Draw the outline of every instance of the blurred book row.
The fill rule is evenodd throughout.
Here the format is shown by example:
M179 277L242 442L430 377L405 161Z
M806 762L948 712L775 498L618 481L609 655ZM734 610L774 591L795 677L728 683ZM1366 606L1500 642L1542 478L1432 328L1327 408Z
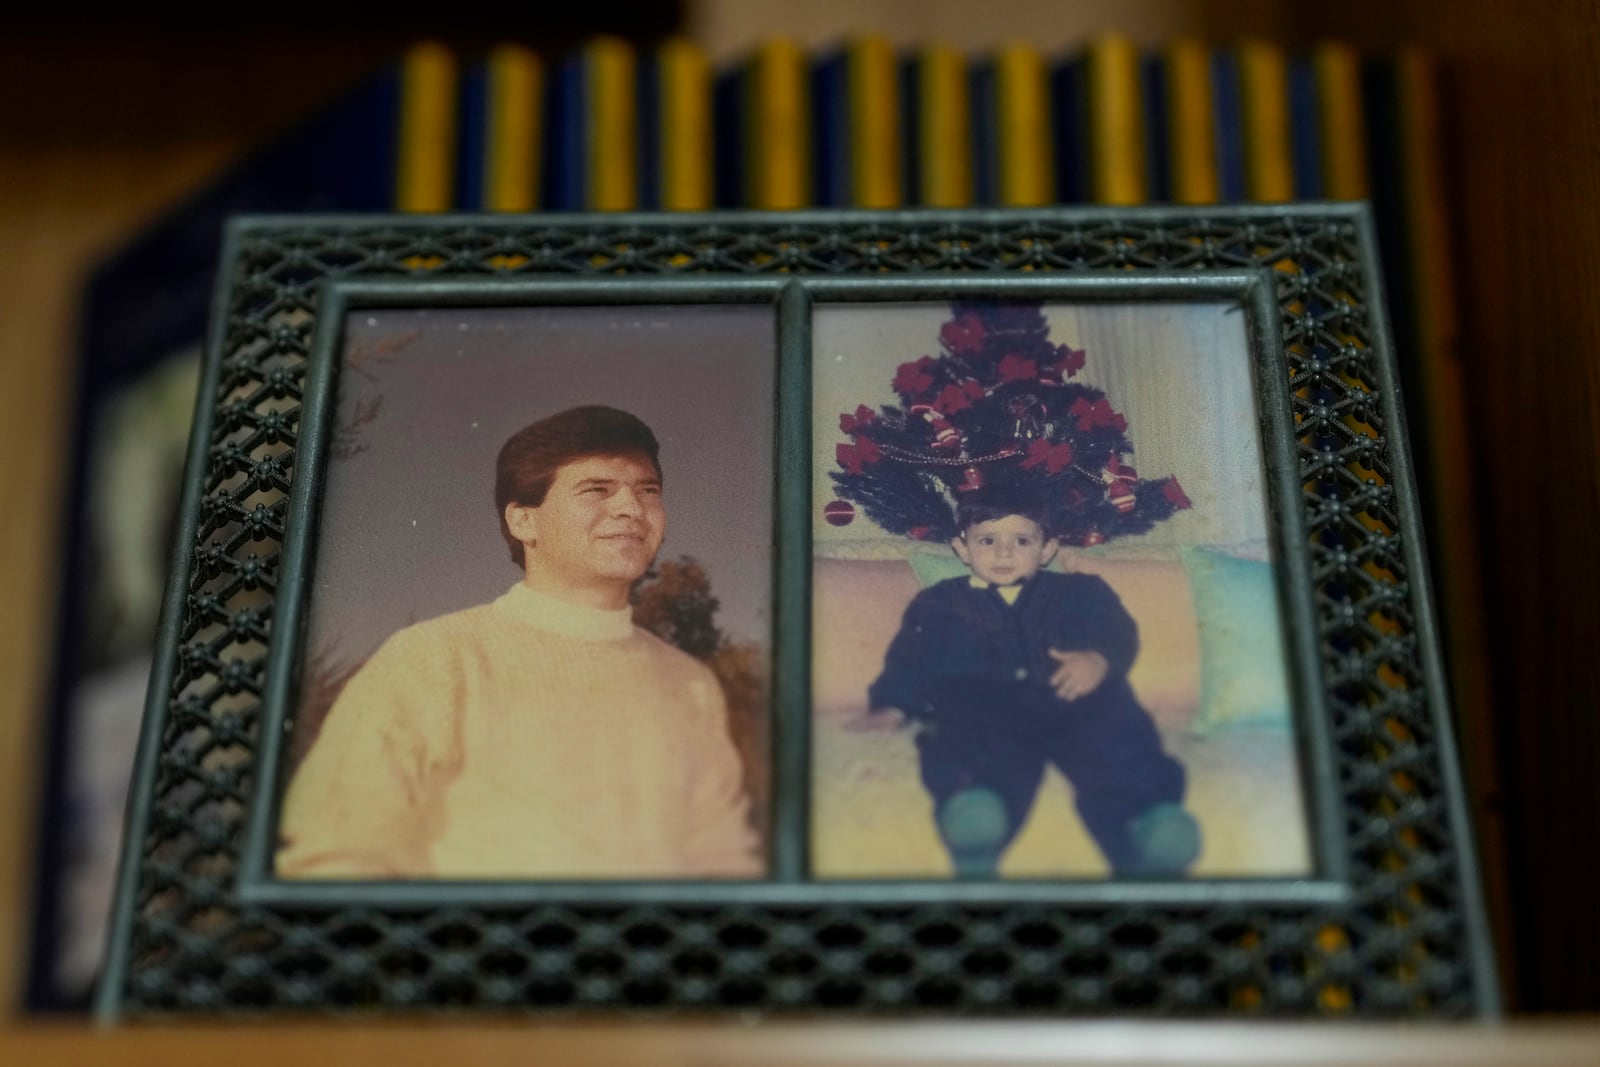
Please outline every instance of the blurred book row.
M222 225L229 214L275 212L497 212L1009 206L1370 199L1374 208L1429 521L1459 699L1483 690L1470 675L1479 620L1467 463L1444 463L1461 444L1445 194L1430 60L1418 53L1366 57L1334 42L1296 53L1261 40L1223 48L1187 40L1148 50L1111 35L1061 57L1021 44L980 55L937 45L901 52L871 36L816 53L776 40L721 70L681 39L645 51L609 37L554 57L511 43L471 57L422 43L176 206L101 266L84 293L71 509L65 525L63 601L49 727L29 1001L36 1010L83 1005L98 967L128 780L145 692ZM1467 708L1467 768L1473 771L1472 712Z

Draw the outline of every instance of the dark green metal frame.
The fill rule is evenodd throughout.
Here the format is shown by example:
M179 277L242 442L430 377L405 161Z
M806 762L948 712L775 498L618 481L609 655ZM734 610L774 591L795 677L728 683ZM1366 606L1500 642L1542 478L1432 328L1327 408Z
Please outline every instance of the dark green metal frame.
M773 215L244 219L229 227L190 456L182 518L135 779L101 1009L108 1018L127 1011L136 936L147 944L184 931L140 917L164 882L146 854L195 575L217 411L242 291L276 282L250 270L248 245L286 235L343 248L347 235L362 235L382 266L325 268L314 297L315 330L309 353L257 729L246 816L232 838L236 868L223 892L231 907L293 927L348 912L405 914L445 908L452 916L530 907L707 908L745 922L769 908L776 922L788 909L843 908L870 934L873 914L946 913L951 906L1048 916L1153 916L1168 908L1201 925L1305 909L1332 920L1370 895L1370 864L1353 865L1347 798L1353 761L1336 740L1328 705L1332 653L1322 644L1308 535L1302 452L1288 388L1284 276L1252 242L1292 235L1283 257L1328 256L1323 244L1354 250L1341 268L1359 290L1370 340L1360 354L1371 363L1397 524L1418 675L1426 689L1443 807L1439 831L1453 856L1454 899L1437 922L1467 939L1460 968L1430 963L1432 988L1461 990L1444 1014L1495 1012L1498 1000L1451 734L1394 363L1384 318L1371 220L1364 206L1318 204L1269 208L832 213ZM818 302L941 301L956 297L1061 301L1231 302L1245 313L1295 700L1302 778L1313 819L1316 874L1306 879L1201 881L814 882L806 880L810 656L810 314ZM316 520L345 316L358 307L689 304L725 302L772 304L777 341L774 806L771 877L759 883L611 882L289 882L269 873L286 724L290 721L316 538ZM527 253L521 274L406 265L382 249L496 248L496 240ZM983 243L1011 265L973 264L956 255L927 272L886 261L885 243L907 236ZM1142 239L1168 249L1182 232L1198 251L1178 269L1153 269L1132 250ZM1105 250L1106 263L1038 261L1026 244L1037 231L1040 243ZM718 271L724 237L737 256L762 241L777 254L737 273ZM675 243L711 251L679 278L659 264ZM1405 1008L1403 977L1374 996L1386 1012L1438 1014L1438 1007ZM193 996L139 993L139 1003L203 1006L208 985L195 979ZM1275 985L1269 970L1261 972L1269 993L1300 1004L1304 981ZM133 988L165 989L173 980L161 964ZM651 244L652 260L609 258L609 250ZM826 995L810 1001L779 991L773 1006L826 1006ZM619 993L579 994L581 1003L620 1006ZM572 258L549 260L551 242L569 240ZM854 258L848 267L831 258L842 247ZM1212 230L1234 243L1211 249ZM307 258L291 250L286 261L304 268ZM912 258L933 254L912 240Z

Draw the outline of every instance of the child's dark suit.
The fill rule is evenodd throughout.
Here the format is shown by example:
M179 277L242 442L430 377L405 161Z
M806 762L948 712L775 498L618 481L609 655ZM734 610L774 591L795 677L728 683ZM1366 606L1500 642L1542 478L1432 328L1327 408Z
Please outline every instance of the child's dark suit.
M993 864L1024 824L1047 764L1054 764L1074 786L1079 814L1115 872L1138 871L1142 857L1133 836L1132 821L1160 805L1181 803L1186 782L1183 767L1163 750L1156 728L1128 685L1127 674L1139 647L1136 625L1110 587L1096 576L1041 571L1023 585L1014 603L1008 605L997 589L961 576L923 590L908 607L881 674L868 691L871 708L897 708L923 726L917 736L923 782L933 797L940 834L960 866L966 842L950 829L946 803L979 789L999 798L1005 815L984 847ZM1092 692L1070 703L1057 697L1049 681L1060 664L1048 654L1051 650L1100 652L1110 665L1102 684Z

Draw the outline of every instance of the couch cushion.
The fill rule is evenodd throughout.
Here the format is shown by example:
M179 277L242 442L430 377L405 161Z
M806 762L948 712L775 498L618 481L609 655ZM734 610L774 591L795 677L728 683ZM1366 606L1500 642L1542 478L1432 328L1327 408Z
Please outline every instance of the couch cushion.
M1202 659L1202 688L1200 706L1194 724L1196 731L1207 732L1244 726L1289 727L1290 693L1277 586L1271 562L1237 557L1213 549L1194 547L1181 550L1192 588Z

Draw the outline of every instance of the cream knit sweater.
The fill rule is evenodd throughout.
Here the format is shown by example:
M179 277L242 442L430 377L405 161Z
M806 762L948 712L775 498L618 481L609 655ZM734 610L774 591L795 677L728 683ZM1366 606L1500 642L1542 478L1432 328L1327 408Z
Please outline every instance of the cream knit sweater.
M596 610L545 597L519 584L492 603L413 625L391 636L346 685L288 790L282 813L278 874L290 878L441 878L530 879L750 877L764 872L749 822L740 761L729 737L722 689L708 667L632 624L628 610Z

